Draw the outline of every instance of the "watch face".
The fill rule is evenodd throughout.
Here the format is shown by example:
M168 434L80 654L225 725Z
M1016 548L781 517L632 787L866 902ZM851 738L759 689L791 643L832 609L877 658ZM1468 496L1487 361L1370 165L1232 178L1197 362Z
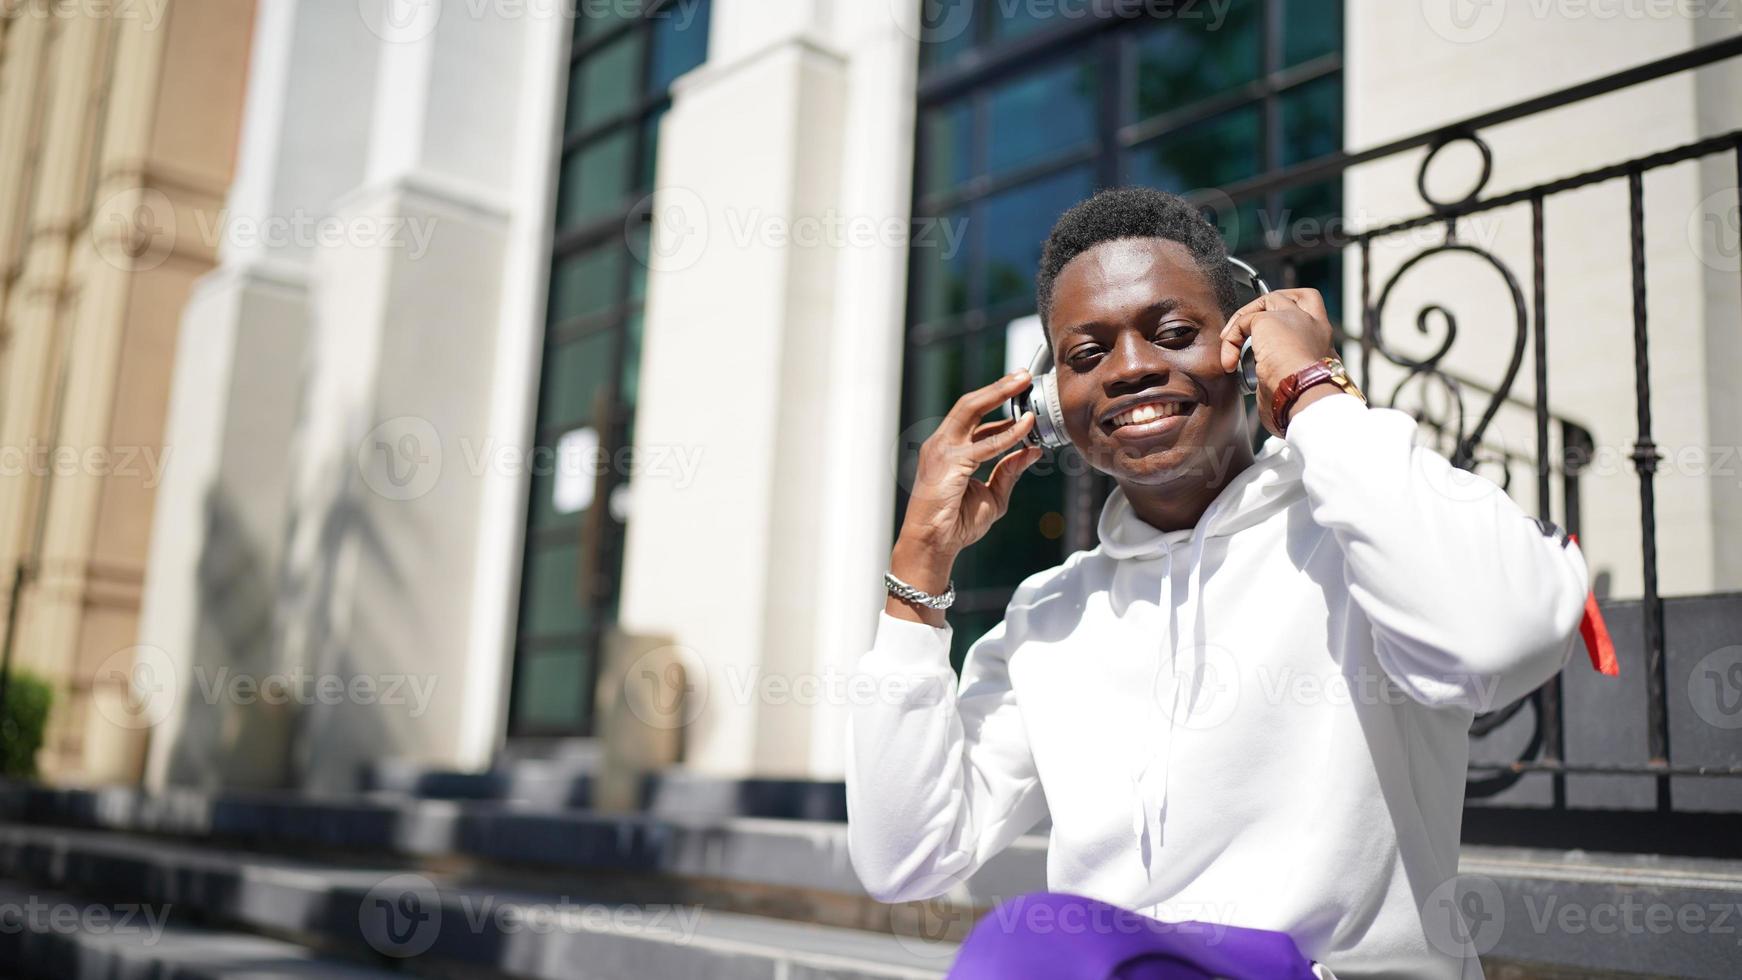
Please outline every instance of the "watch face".
M1339 357L1325 357L1322 361L1330 371L1332 383L1345 392L1356 396L1365 401L1365 396L1355 384L1349 375L1345 366Z

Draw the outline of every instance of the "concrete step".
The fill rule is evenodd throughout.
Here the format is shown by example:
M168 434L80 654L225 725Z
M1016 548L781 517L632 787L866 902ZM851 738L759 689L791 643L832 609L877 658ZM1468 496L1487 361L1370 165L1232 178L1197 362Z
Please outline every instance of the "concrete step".
M1045 886L1045 839L1022 839L946 901L891 907L865 897L848 863L844 825L836 822L604 814L490 801L454 801L354 796L336 799L172 793L154 795L132 790L57 790L14 784L0 791L0 814L39 826L100 829L263 851L369 856L369 863L459 867L486 875L496 891L513 882L535 893L585 892L601 903L694 905L729 914L839 928L854 934L940 935L959 939L978 908ZM1429 897L1474 917L1496 977L1556 977L1597 971L1690 977L1733 978L1742 947L1742 862L1542 849L1464 848L1464 877L1448 895Z
M596 762L589 757L509 760L486 772L457 772L413 762L381 762L365 769L359 789L373 795L434 799L514 802L548 808L586 808L594 803ZM673 771L650 773L638 780L637 809L656 816L702 816L844 821L846 817L845 787L843 782L790 779L726 779Z
M175 920L170 907L162 905L106 904L63 893L30 888L14 883L0 883L0 912L7 919L0 931L0 965L6 976L50 980L296 980L388 980L401 974L323 957L301 946L271 938L186 925Z
M549 872L637 876L662 885L667 893L706 902L743 902L741 910L783 914L825 924L876 929L890 928L891 908L868 898L850 866L843 822L664 816L545 809L514 803L363 797L320 799L287 795L212 795L186 791L150 794L130 788L60 789L14 784L0 791L0 814L18 822L222 841L261 850L320 850L424 860L455 859ZM1045 839L1030 836L991 861L960 893L963 902L982 908L1001 898L1045 888Z
M1508 970L1488 969L1490 978L1621 976L1630 975L1728 980L1742 976L1742 861L1465 845L1456 889L1444 897L1462 911L1486 963L1491 959ZM1430 896L1428 913L1433 914L1435 899Z
M939 977L946 971L955 946L684 906L625 903L575 890L545 892L379 861L345 863L306 860L125 834L0 824L0 876L97 899L190 913L227 927L269 934L271 940L407 961L418 972L446 973L456 968L521 978L719 977L729 980L773 980L786 977L898 980Z

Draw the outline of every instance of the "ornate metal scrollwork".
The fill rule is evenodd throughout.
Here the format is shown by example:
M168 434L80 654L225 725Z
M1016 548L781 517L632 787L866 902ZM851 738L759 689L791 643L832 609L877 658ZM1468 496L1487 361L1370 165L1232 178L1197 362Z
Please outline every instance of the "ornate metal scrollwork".
M1367 332L1374 350L1390 362L1405 369L1407 375L1394 386L1386 404L1397 408L1400 396L1411 383L1439 385L1447 394L1454 414L1450 420L1430 419L1423 408L1415 412L1418 422L1429 422L1441 432L1449 430L1453 435L1449 457L1455 465L1469 470L1477 461L1481 440L1510 392L1523 361L1528 332L1528 318L1523 292L1516 278L1496 256L1481 247L1453 240L1423 250L1408 259L1388 278L1368 316ZM1437 316L1444 324L1444 337L1429 356L1417 360L1387 349L1380 326L1383 314L1395 286L1412 269L1430 257L1450 253L1461 253L1479 257L1500 275L1508 289L1514 308L1514 343L1504 378L1490 397L1474 427L1467 432L1462 384L1439 367L1457 338L1457 319L1450 309L1436 302L1422 307L1416 314L1417 331L1431 336L1430 321Z
M1529 329L1529 318L1524 293L1517 277L1495 253L1457 237L1457 210L1478 201L1492 174L1492 150L1473 132L1448 134L1432 143L1417 172L1417 190L1433 214L1445 216L1446 239L1408 256L1387 278L1372 306L1363 312L1363 344L1405 372L1382 400L1389 407L1409 411L1420 426L1440 437L1440 448L1458 468L1474 471L1484 464L1498 464L1497 484L1510 487L1510 457L1503 448L1487 447L1483 440L1511 391L1523 364ZM1465 402L1466 386L1444 368L1443 362L1457 341L1459 330L1457 315L1444 303L1430 302L1415 312L1415 329L1422 337L1440 337L1425 356L1411 357L1388 347L1381 325L1388 305L1399 283L1413 270L1433 257L1454 254L1475 258L1498 275L1505 286L1513 308L1512 347L1503 378L1488 397L1472 426ZM1475 185L1463 196L1454 200L1435 199L1427 188L1427 172L1442 149L1459 142L1473 143L1480 154L1481 170ZM1526 701L1521 700L1500 710L1479 715L1472 724L1472 735L1480 737L1498 729L1518 715ZM1504 772L1467 783L1470 797L1490 796L1516 784L1521 774ZM1535 757L1544 742L1541 711L1532 711L1535 721L1523 758ZM1412 389L1416 395L1414 407L1405 409L1401 402ZM1431 396L1435 391L1444 397L1438 406Z

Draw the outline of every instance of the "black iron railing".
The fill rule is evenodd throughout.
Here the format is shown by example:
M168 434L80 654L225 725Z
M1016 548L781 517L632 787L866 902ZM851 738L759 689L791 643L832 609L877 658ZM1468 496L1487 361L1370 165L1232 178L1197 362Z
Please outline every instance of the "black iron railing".
M1472 764L1472 796L1478 782L1505 785L1528 772L1656 776L1657 809L1669 810L1671 776L1742 777L1737 765L1679 765L1670 763L1670 720L1666 678L1663 602L1659 594L1655 474L1661 457L1653 432L1644 233L1644 175L1660 168L1728 152L1735 157L1738 183L1742 185L1742 131L1726 133L1548 182L1483 198L1494 156L1482 130L1741 55L1742 37L1735 37L1361 151L1335 153L1267 176L1200 193L1199 201L1213 210L1252 201L1275 201L1280 191L1337 180L1349 169L1426 147L1417 175L1417 190L1427 209L1411 217L1306 243L1279 243L1248 257L1283 283L1293 283L1298 266L1319 257L1356 253L1359 269L1358 330L1338 329L1345 351L1356 348L1362 386L1377 403L1404 408L1399 399L1412 388L1421 400L1412 410L1426 430L1438 435L1450 460L1467 470L1497 463L1508 486L1513 465L1527 461L1535 474L1538 513L1549 520L1555 477L1561 478L1563 527L1580 532L1579 475L1592 458L1594 440L1585 426L1552 410L1548 394L1547 305L1544 260L1544 201L1556 195L1610 181L1627 182L1636 432L1629 458L1637 474L1641 519L1643 664L1623 663L1623 670L1643 670L1646 676L1648 760L1643 764L1567 761L1565 749L1565 702L1558 678L1504 712L1478 717L1473 733L1483 735L1508 721L1525 702L1534 704L1540 729L1527 758L1505 764ZM1394 288L1426 259L1451 252L1483 264L1505 284L1514 312L1507 364L1498 381L1485 384L1458 375L1442 363L1458 337L1457 320L1449 308L1433 302L1416 312L1416 328L1424 337L1443 330L1441 341L1424 357L1400 354L1383 333ZM1460 236L1459 221L1474 215L1527 204L1531 218L1529 291L1499 255ZM1437 200L1427 190L1427 171L1440 150L1463 142L1480 154L1481 176L1465 197ZM1443 226L1443 238L1405 258L1375 291L1372 261L1375 242L1434 225ZM1534 413L1534 454L1485 443L1496 416L1507 403ZM1528 399L1512 396L1528 350L1533 353L1534 392ZM1378 392L1375 362L1387 361L1400 379ZM1430 389L1443 395L1443 413L1430 410ZM1465 399L1480 397L1479 411L1467 411Z

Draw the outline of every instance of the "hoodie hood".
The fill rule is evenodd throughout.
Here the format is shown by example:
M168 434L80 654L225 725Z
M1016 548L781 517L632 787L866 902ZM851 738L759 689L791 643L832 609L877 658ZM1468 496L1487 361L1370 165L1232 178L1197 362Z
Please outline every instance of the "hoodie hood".
M1214 499L1196 527L1163 532L1137 517L1122 488L1115 488L1103 506L1097 527L1102 553L1117 559L1146 558L1170 553L1179 544L1191 541L1201 532L1202 537L1227 536L1261 521L1273 512L1296 501L1304 492L1300 478L1302 467L1297 454L1282 439L1270 438L1263 444L1252 465L1234 477Z

